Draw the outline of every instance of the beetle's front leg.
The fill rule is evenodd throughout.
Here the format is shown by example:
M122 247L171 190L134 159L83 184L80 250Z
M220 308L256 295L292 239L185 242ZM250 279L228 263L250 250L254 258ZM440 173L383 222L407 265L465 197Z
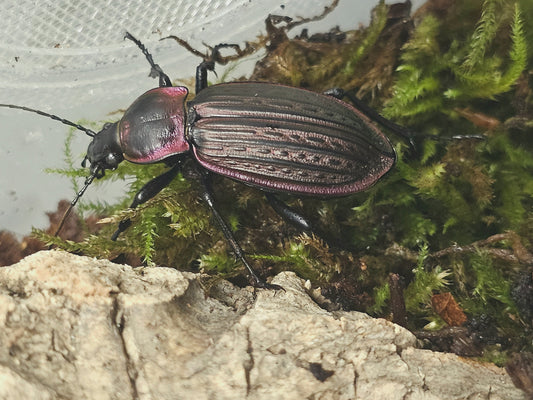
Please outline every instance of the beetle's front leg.
M208 86L207 81L207 71L214 71L214 65L215 65L214 61L206 60L199 64L196 69L195 89L195 93L197 94Z
M246 47L242 50L238 44L219 44L213 47L208 46L211 52L209 55L209 53L205 54L194 48L186 41L174 35L173 34L160 40L173 39L180 45L196 56L201 57L204 61L198 65L196 69L195 92L197 94L208 86L207 83L207 71L214 71L215 63L226 65L228 62L237 60L253 53L260 47L262 47L260 42L256 44L246 42ZM222 56L219 50L222 48L230 48L234 50L235 54L227 56Z
M171 181L175 178L181 167L181 162L179 162L171 168L160 175L154 178L144 185L135 196L133 201L130 206L131 210L152 198L164 188L169 185ZM111 238L113 241L117 240L118 236L128 228L131 224L131 219L124 219L119 224L118 228L114 233Z
M255 48L247 43L246 47L243 51L238 44L232 44L222 43L211 48L211 55L207 58L205 58L203 62L199 64L196 70L195 93L197 94L208 86L207 81L207 71L214 71L215 62L224 65L231 61L236 60L254 52ZM236 55L225 56L221 56L220 51L221 48L230 48L235 50ZM172 37L182 44L184 41L175 37ZM186 48L191 49L188 43Z
M244 252L233 235L229 227L218 211L216 206L212 189L210 177L207 172L203 172L202 177L203 189L201 195L202 198L209 207L226 239L232 248L237 258L240 259L248 271L254 282L255 287L279 290L279 289L284 290L281 286L273 284L269 284L259 277L244 257Z
M162 40L169 39L173 39L180 45L196 56L197 56L205 60L196 67L195 88L195 93L198 94L202 90L207 87L207 71L214 71L215 60L213 53L210 57L194 48L186 41L174 35L169 36L161 39Z

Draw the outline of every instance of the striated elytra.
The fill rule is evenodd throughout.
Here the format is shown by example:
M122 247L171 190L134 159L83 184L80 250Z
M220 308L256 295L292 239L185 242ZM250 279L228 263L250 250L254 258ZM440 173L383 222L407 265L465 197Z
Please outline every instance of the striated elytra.
M194 156L204 168L221 175L267 190L280 191L296 194L327 196L345 195L364 190L373 184L391 168L395 161L395 153L389 141L366 116L350 105L335 98L302 89L266 83L236 82L211 86L203 90L187 106L187 129L186 136L191 144Z

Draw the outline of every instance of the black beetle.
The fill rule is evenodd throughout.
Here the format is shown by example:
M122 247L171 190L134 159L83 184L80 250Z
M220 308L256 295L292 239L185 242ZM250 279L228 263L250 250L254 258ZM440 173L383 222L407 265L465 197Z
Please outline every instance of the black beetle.
M131 205L132 209L156 195L174 179L185 161L192 159L197 176L202 183L201 197L207 203L236 255L244 264L258 287L275 287L260 279L246 260L243 252L227 224L217 210L210 182L212 172L255 187L266 192L266 197L275 210L303 230L313 230L307 221L275 196L276 192L327 197L348 195L367 189L391 169L396 159L394 148L384 134L373 124L372 119L404 136L408 135L405 130L357 102L357 108L338 99L345 93L340 90L333 90L323 94L277 84L254 82L239 82L219 84L207 87L207 71L214 68L214 62L205 60L197 67L196 78L197 96L186 104L188 89L184 87L173 87L169 78L153 60L151 55L141 42L127 32L126 38L132 40L141 50L159 78L159 86L141 95L126 111L119 122L105 124L98 134L82 126L48 113L26 107L6 104L0 106L25 110L49 117L83 131L92 138L82 165L89 161L90 175L86 178L84 186L74 199L63 220L94 179L103 177L106 170L114 170L122 160L143 164L166 162L170 169L148 182L136 195ZM132 222L124 219L112 237L114 241Z

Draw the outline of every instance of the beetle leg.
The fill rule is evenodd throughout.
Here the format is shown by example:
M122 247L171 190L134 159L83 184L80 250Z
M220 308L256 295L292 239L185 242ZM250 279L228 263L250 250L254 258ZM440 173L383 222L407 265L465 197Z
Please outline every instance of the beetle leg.
M213 47L209 47L211 51L211 55L204 58L204 61L198 65L196 72L195 93L198 94L199 92L207 87L207 71L214 71L215 63L218 63L224 65L231 61L237 60L256 51L254 46L247 43L245 48L241 49L239 45L235 44L222 43ZM191 48L188 43L174 36L169 37L176 40L181 44L185 46L188 50L193 51L195 55L199 52ZM236 54L227 56L223 56L219 53L221 48L230 48L234 50Z
M290 207L273 193L265 193L267 200L271 206L276 212L277 214L297 228L304 232L314 234L321 238L329 247L340 249L347 249L347 245L339 238L332 238L323 231L312 224L307 219Z
M195 93L197 94L208 86L207 83L207 71L214 71L215 62L226 66L228 62L236 60L253 53L262 46L251 44L247 42L245 48L241 49L239 45L235 44L219 44L214 47L206 46L210 49L211 54L205 54L194 48L186 41L174 35L173 34L160 40L173 39L180 45L196 56L203 58L205 60L196 67ZM222 48L228 48L228 47L233 49L236 54L227 56L221 56L219 49Z
M171 168L160 175L154 178L144 185L135 196L133 201L130 206L131 210L152 198L164 188L170 184L170 183L175 177L179 171L181 166L181 162L179 162ZM125 219L120 222L118 227L111 238L113 241L117 240L118 236L128 228L131 224L131 219Z
M395 123L379 114L379 112L370 107L354 95L340 88L333 88L324 92L324 94L340 99L347 97L352 102L355 107L369 118L407 140L412 148L415 148L413 139L414 133L408 129Z
M269 203L274 210L284 219L288 221L301 230L305 232L313 232L314 229L309 221L299 214L293 209L275 195L271 193L265 193L266 198Z
M160 66L154 62L152 56L143 44L139 40L134 37L127 31L124 37L134 42L140 49L145 56L151 67L151 71L150 76L159 78L159 87L168 87L172 86L170 78L164 72Z
M196 70L195 93L197 94L208 86L207 81L207 71L214 71L214 67L215 63L211 60L205 60L197 66Z
M254 270L245 259L243 250L233 235L229 227L218 211L215 202L210 180L209 175L204 173L202 174L203 180L203 189L201 195L202 198L209 207L226 239L232 248L237 258L240 259L248 271L254 282L255 287L278 290L283 289L281 286L273 284L269 284L259 277Z

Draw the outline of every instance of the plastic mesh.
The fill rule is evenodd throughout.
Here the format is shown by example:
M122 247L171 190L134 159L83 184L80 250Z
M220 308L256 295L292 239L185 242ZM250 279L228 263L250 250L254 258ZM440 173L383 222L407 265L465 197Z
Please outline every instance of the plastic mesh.
M198 19L203 23L220 17L241 4L242 0L210 0L142 1L121 1L111 0L83 1L61 0L47 1L21 0L3 0L3 31L11 34L2 38L4 44L20 47L48 49L55 46L76 49L114 45L117 35L121 36L124 30L128 29L140 36L147 36L155 31L166 32L170 31L177 32L182 31L198 24Z
M15 67L22 73L19 61L25 61L32 71L50 69L65 70L89 69L127 59L127 53L122 51L125 47L122 39L126 30L141 38L146 42L148 37L153 41L170 34L189 35L201 26L228 18L228 14L234 13L243 6L243 0L188 0L166 1L125 1L107 0L79 1L65 0L43 1L21 0L3 0L1 13L2 21L0 28L2 39L0 46L1 61Z
M140 57L133 43L123 41L124 33L128 31L141 40L160 61L165 57L164 49L174 57L183 50L170 41L159 42L160 38L170 35L176 35L193 40L193 44L201 48L201 42L216 44L221 40L232 40L238 42L253 39L259 30L264 31L264 19L270 13L282 13L291 11L293 15L309 16L318 14L331 0L287 0L286 5L272 0L163 0L159 1L141 0L126 1L122 0L2 0L0 15L2 22L0 26L0 82L4 88L23 87L46 87L48 80L50 85L61 85L61 81L83 79L91 83L99 81L95 71L100 71L101 81L112 80L118 65L131 65L131 59ZM67 76L62 75L74 71L94 71L96 76L87 75ZM105 71L108 66L112 71Z

